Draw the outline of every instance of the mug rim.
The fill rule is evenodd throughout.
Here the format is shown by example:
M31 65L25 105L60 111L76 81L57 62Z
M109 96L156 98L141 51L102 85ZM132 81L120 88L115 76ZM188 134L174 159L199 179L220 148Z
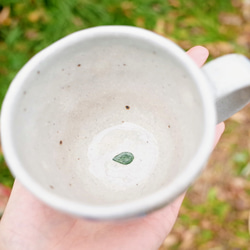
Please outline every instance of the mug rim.
M0 120L2 149L8 166L15 177L29 190L37 197L44 202L55 209L85 218L96 219L113 219L133 217L142 215L167 205L185 191L198 176L202 170L213 148L216 120L216 115L214 99L211 88L207 79L195 63L180 47L170 40L151 31L136 27L130 26L113 25L109 26L99 26L78 31L71 34L63 38L52 44L38 53L24 65L13 80L5 97L2 107ZM174 57L179 59L179 63L189 74L192 78L201 97L203 107L204 131L199 148L180 175L169 185L145 197L124 203L115 205L98 206L81 204L75 201L68 200L48 191L37 183L24 169L21 162L16 155L14 141L12 137L11 129L12 113L15 108L15 97L22 87L23 81L36 65L49 55L53 51L62 49L70 44L71 46L77 41L99 34L110 34L115 32L117 35L122 34L127 34L139 37L144 37L166 49L171 52Z

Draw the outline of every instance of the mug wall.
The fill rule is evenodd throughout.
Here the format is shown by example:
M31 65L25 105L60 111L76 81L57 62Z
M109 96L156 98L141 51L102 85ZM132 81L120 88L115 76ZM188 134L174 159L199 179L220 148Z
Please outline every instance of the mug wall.
M51 47L47 49L46 57L38 54L26 67L21 90L16 94L14 115L11 125L14 132L12 138L18 158L30 176L46 189L70 200L80 200L84 203L98 205L119 203L143 197L171 183L193 157L202 139L204 126L203 107L199 91L184 65L157 42L153 46L150 40L139 36L131 38L121 35L115 35L111 38L107 35L88 37L84 40L76 40L73 47L63 43L55 50ZM152 147L155 157L151 167L139 168L131 164L124 173L127 179L118 175L114 176L108 174L101 178L91 173L88 151L95 135L106 129L115 126L126 126L123 124L133 124L144 129L153 135L155 143ZM141 161L145 160L147 156L142 154Z

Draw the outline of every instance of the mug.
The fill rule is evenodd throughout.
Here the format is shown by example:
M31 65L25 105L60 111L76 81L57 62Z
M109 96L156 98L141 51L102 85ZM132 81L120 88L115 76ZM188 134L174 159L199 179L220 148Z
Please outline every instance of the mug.
M2 147L7 164L15 177L39 199L54 208L72 215L92 219L117 219L141 216L168 204L188 188L200 173L205 165L212 150L216 124L226 119L246 105L250 99L250 61L243 56L235 54L223 56L210 62L200 69L184 51L171 41L152 32L140 28L125 26L101 26L83 30L72 34L56 42L33 57L17 74L8 90L1 110L1 135Z

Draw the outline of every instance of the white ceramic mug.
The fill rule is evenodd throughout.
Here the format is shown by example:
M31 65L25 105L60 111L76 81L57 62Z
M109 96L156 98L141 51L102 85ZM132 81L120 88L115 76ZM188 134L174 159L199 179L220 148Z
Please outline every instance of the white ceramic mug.
M74 215L95 219L113 219L139 216L161 207L169 203L190 186L203 168L212 150L216 123L224 120L248 103L250 96L250 63L243 55L228 55L212 61L200 69L184 51L172 42L154 33L139 28L123 26L103 26L80 31L70 35L53 44L36 55L23 67L12 82L2 106L1 121L2 146L6 161L14 175L33 193L40 199L52 207ZM126 153L134 156L126 163L115 160Z

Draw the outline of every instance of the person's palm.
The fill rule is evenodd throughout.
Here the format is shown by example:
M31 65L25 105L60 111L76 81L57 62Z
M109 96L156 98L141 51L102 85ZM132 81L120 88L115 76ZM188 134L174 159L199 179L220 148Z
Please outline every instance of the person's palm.
M85 219L72 217L49 208L34 197L17 181L14 185L10 199L0 225L0 249L3 250L67 250L95 250L99 249L120 250L126 250L130 249L137 250L157 250L171 230L176 220L181 203L184 195L166 207L141 218L120 221L108 222L99 222L89 221ZM205 48L199 46L193 48L187 52L200 67L207 60L208 52ZM217 143L224 129L224 123L217 127L216 143Z

